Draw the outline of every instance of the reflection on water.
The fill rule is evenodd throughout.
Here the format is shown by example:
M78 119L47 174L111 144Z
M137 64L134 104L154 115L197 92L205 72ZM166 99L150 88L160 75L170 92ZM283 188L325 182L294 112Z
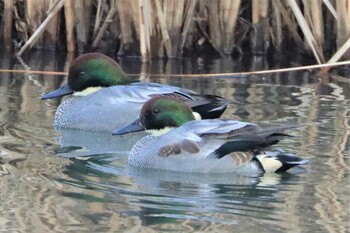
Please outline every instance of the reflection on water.
M341 68L335 77L317 77L308 71L260 76L201 78L157 77L143 77L149 80L189 88L201 93L215 94L240 100L243 104L230 106L223 117L255 122L286 123L296 123L303 126L294 133L298 136L286 139L278 146L312 161L305 170L297 169L293 173L252 178L235 175L204 175L149 171L130 169L127 164L127 153L141 135L116 137L106 134L71 130L55 131L52 127L53 116L60 100L40 101L40 95L56 88L65 80L61 77L0 73L0 219L1 229L8 232L122 232L127 230L152 232L156 231L201 232L249 232L263 231L270 232L346 232L350 230L348 200L350 185L349 179L350 89L349 69ZM121 64L128 73L148 72L153 73L208 73L242 71L267 68L270 64L261 60L251 64L229 59L209 61L198 58L178 61L156 62L146 67L132 60L122 60ZM32 70L63 70L65 59L55 54L33 54L24 59ZM0 53L0 67L5 68L21 68L15 59ZM275 66L285 65L280 63Z

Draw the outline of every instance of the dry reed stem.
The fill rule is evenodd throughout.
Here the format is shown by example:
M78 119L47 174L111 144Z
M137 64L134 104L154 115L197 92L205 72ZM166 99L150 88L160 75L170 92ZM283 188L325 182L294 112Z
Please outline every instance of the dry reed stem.
M84 22L86 30L87 36L88 37L90 30L91 21L93 17L92 11L93 7L93 1L96 1L94 0L83 0L84 4L84 17L85 17L83 22ZM111 4L113 4L113 0L111 0Z
M350 21L349 23L350 17L350 0L336 0L336 8L338 13L337 24L337 47L340 48L350 36ZM350 56L350 54L345 54L346 58Z
M122 0L115 1L97 0L66 0L65 7L65 13L67 36L67 51L75 51L74 38L78 41L79 49L83 50L87 42L90 28L93 29L93 44L95 48L107 30L112 18L101 23L103 18L114 11L120 18L120 22L122 42L122 48L127 48L126 54L138 54L138 44L142 50L143 58L147 60L155 56L162 56L164 48L168 57L181 55L188 41L187 48L197 42L198 46L204 41L208 41L219 54L232 52L235 28L240 8L243 1L237 0L142 0L138 1ZM331 22L326 22L322 10L329 10L332 15L331 19L337 21L337 29L336 42L339 49L350 38L350 0L298 0L287 0L283 1L277 0L268 1L264 0L251 0L252 21L255 25L257 35L253 35L253 47L259 50L266 47L266 43L260 43L272 39L275 46L280 47L283 38L282 29L286 24L298 46L309 47L318 63L324 63L323 47L325 43L325 38L335 38L326 29L332 29ZM25 0L16 4L24 3L27 23L31 29L40 34L36 29L44 17L46 9L51 2L49 13L59 1L35 0ZM44 29L49 33L44 36L46 44L57 44L60 17L56 14L51 21ZM8 12L6 9L3 16L4 25L3 36L6 47L11 45L11 33L4 33L12 29ZM91 10L93 1L97 3L96 18L94 25L90 27ZM36 40L42 41L42 36L31 37L30 45L38 44ZM14 8L16 29L22 16L16 18L17 7ZM297 27L301 27L306 44L300 38ZM4 1L5 10L9 5L14 4L14 0ZM112 2L118 3L118 9L112 10ZM109 28L116 37L120 31ZM69 11L75 7L76 16ZM139 1L142 1L144 7L140 10ZM342 56L350 56L350 52L346 51ZM107 4L111 4L110 11L106 10ZM289 2L290 9L285 6L284 2ZM192 23L195 16L198 26ZM188 40L188 34L191 30L193 33ZM330 47L331 42L327 41L326 47ZM76 35L72 34L74 26L76 30ZM291 9L295 16L289 13ZM198 38L202 33L204 37ZM268 12L274 13L268 16ZM332 4L336 4L336 9Z
M21 56L24 51L29 47L33 45L43 32L44 32L45 28L50 21L62 7L64 4L64 0L56 0L55 5L55 6L52 11L47 17L44 21L33 34L24 45L17 54L17 56Z
M95 41L94 39L92 47L95 48L96 48L98 44L103 37L103 36L107 29L109 25L112 21L115 14L117 10L116 11L116 7L112 6L112 7L109 11L105 20L101 28L96 36Z
M66 32L67 50L69 52L74 52L76 48L75 46L74 27L75 16L74 13L74 6L73 4L74 0L65 0L64 9L65 14Z
M343 45L332 57L327 63L329 64L337 62L344 54L350 50L350 37Z
M172 53L172 46L166 24L165 23L165 18L159 0L154 0L156 5L158 21L160 26L162 37L166 52L168 57L170 57Z
M46 33L44 34L44 38L45 46L46 48L54 50L57 44L60 30L60 16L59 14L55 14L51 21L48 24L46 28ZM48 13L49 11L50 13L55 6L52 2L50 3Z
M335 9L332 4L329 0L323 0L323 2L331 13L335 19L336 21L338 17L338 15Z
M177 0L176 3L176 7L174 13L174 18L173 25L170 29L171 34L172 50L172 54L169 56L173 57L177 55L180 42L181 29L183 22L184 7L185 3L184 0Z
M303 42L299 35L297 30L297 26L292 20L290 17L290 15L287 11L283 5L280 0L273 0L273 2L277 5L286 24L294 39L298 45L299 46L304 47L303 44Z
M267 74L287 72L306 70L318 69L328 67L332 68L338 66L350 65L350 60L346 61L332 63L320 64L304 66L288 68L276 69L266 70L254 71L244 72L222 73L200 74L149 74L151 73L143 74L126 74L129 76L137 76L144 75L142 76L165 77L193 77L224 77L242 75L254 75ZM68 72L42 71L19 70L0 69L0 72L13 73L29 73L34 74L55 75L68 75ZM266 78L266 76L263 77Z
M103 13L102 8L102 0L98 0L98 4L97 6L95 22L93 34L93 38L96 38L97 34L99 30L99 25L101 24L102 18L102 14L103 16L102 11ZM111 4L113 4L112 2Z
M90 0L75 0L74 3L74 9L76 21L75 20L76 32L77 44L79 52L84 50L88 40L89 26L89 22L91 17L91 13Z
M269 42L270 38L269 33L269 21L267 15L268 10L270 5L268 0L267 1L261 0L252 0L252 22L254 27L254 31L251 34L252 48L252 52L255 54L266 54L267 50L269 46Z
M132 49L127 46L133 45L135 43L133 38L132 35L132 26L131 28L132 22L132 14L130 11L132 2L128 0L119 0L118 3L118 8L120 23L121 30L122 44L122 48ZM142 1L144 0L140 0L138 1Z
M219 5L219 11L218 18L219 16L220 28L223 33L225 30L225 24L227 20L228 16L228 13L231 6L231 4L230 0L220 0ZM225 37L224 40L225 42Z
M177 1L177 3L175 11L175 15L174 26L173 30L175 34L173 37L173 44L174 42L173 51L174 51L173 56L176 56L178 53L179 48L180 44L181 30L183 23L184 10L185 6L185 1L183 0L179 1Z
M147 48L147 42L146 42L148 39L146 37L145 21L144 14L144 2L143 0L139 0L139 20L140 18L139 24L140 40L140 44L141 60L144 62L148 61L149 54L148 51L149 51Z
M155 16L151 13L152 11L152 1L150 0L144 0L143 16L144 18L144 27L145 31L146 47L149 61L154 54L152 50L151 39L152 35L155 33L155 29L154 25L156 24L155 21Z
M209 16L208 14L209 28L209 35L211 39L212 46L222 55L222 45L223 45L222 41L222 36L223 36L222 32L220 28L220 24L218 15L219 13L218 4L218 0L210 0L212 1L208 1L208 10Z
M155 1L151 0L149 0L148 14L148 18L147 27L149 31L150 47L150 58L157 57L164 57L166 52L165 53L165 48L163 45L163 41L160 27L159 20L157 14L157 9Z
M0 72L9 73L29 73L34 74L51 75L66 75L69 73L65 72L48 71L39 71L23 70L16 70L4 69L0 69Z
M29 0L25 1L25 16L28 27L30 33L34 33L38 28L44 19L45 16L48 8L47 3L48 5L48 1L42 0ZM43 37L37 37L33 42L31 47L35 45L35 43L37 47L43 47Z
M139 25L140 18L139 11L139 5L138 1L132 1L131 3L131 7L130 12L132 17L132 21L135 26L134 29L135 29L136 37L136 38L140 38L140 34L139 30L140 30L138 26L136 25ZM148 1L148 2L151 0L144 0L145 2Z
M310 10L311 20L310 25L312 26L311 28L313 32L313 34L318 45L321 50L322 55L323 53L324 38L324 34L323 30L324 28L323 17L322 6L322 2L318 0L310 0L306 2L304 1L304 5L307 4L310 6Z
M271 32L270 34L274 36L271 36L275 46L276 47L280 50L283 39L282 26L282 21L281 12L279 7L275 0L271 0L273 1L271 3L274 17L273 18Z
M6 0L4 3L4 9L3 22L4 28L3 32L4 44L6 48L10 48L12 43L12 33L13 17L12 17L14 6L14 1L12 0Z
M224 53L228 54L232 53L234 33L236 31L234 30L236 25L241 2L240 0L226 0L225 3L223 11L223 21L224 19L222 32L224 32L226 36L225 38L224 36L224 42L223 46L224 50Z
M176 0L166 0L164 1L163 2L163 10L167 28L171 29L173 28L174 18L174 13L176 9L175 6ZM171 39L173 35L173 33L170 29L169 32Z
M186 9L184 22L184 26L181 34L180 43L180 53L182 56L184 46L186 41L187 36L189 29L189 28L193 21L195 7L197 2L197 0L189 0Z
M197 23L200 30L207 41L211 44L213 48L218 54L222 56L221 50L220 52L216 47L215 44L207 33L205 29L203 24L199 21L201 20L196 20ZM196 17L197 19L200 17Z
M320 50L314 37L305 19L302 14L300 9L295 0L288 0L289 4L302 30L306 40L312 51L318 63L320 64L324 62L323 54L321 54Z
M266 18L267 16L269 4L269 1L267 0L252 0L252 23L255 24L259 23L261 20L262 19Z
M156 57L160 47L162 47L159 32L157 25L156 7L154 2L151 0L146 0L147 2L146 6L144 9L145 24L146 42L148 52L150 62L152 57Z
M27 0L25 3L25 15L26 21L31 31L35 31L40 24L42 14L45 10L44 9L45 1L41 0Z

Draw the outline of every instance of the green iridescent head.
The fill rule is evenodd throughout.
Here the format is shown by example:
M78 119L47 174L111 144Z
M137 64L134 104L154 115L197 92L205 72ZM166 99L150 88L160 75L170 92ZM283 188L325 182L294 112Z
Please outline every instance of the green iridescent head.
M113 135L120 135L139 131L157 129L155 130L163 129L167 127L178 127L190 121L195 120L192 110L183 102L173 97L165 96L158 96L151 99L144 104L141 110L139 118L133 122L126 126L117 129L113 131Z
M195 120L194 116L191 109L183 102L173 97L159 96L160 97L155 97L145 103L141 110L140 117L141 124L147 129L161 129L167 127L178 127L185 123L190 121Z
M73 91L81 91L89 87L95 87L99 86L106 87L117 85L124 85L134 81L125 74L121 68L118 63L111 58L100 53L88 53L82 55L78 57L71 63L68 75L68 86L70 86Z
M135 81L126 75L121 68L118 63L111 58L100 53L88 53L80 56L73 60L70 66L68 74L68 82L56 90L46 94L41 97L43 99L50 99L72 94L75 92L79 92L91 87L107 87L117 85L125 85Z

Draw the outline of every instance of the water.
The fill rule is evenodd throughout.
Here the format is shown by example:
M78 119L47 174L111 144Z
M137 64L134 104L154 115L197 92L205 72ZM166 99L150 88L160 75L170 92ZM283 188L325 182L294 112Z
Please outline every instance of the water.
M7 232L180 232L350 232L349 198L350 120L350 84L349 67L337 70L338 76L331 78L320 78L308 71L261 76L205 78L149 77L150 80L189 88L201 93L216 94L241 101L245 105L231 105L222 117L262 123L296 123L304 126L294 132L298 136L284 140L278 146L309 160L311 164L287 174L265 176L254 178L232 175L204 175L157 172L129 169L127 162L127 152L140 135L129 137L113 137L107 134L73 131L55 131L51 125L59 100L41 101L39 96L58 87L65 78L61 76L49 76L0 73L0 230ZM148 69L133 60L124 60L120 62L127 73L151 72L188 73L210 73L262 69L272 65L263 60L248 63L228 59L209 61L201 59L192 59L162 63L155 62ZM32 70L63 70L66 58L55 54L32 53L23 59ZM20 63L3 53L0 56L0 67L21 69Z

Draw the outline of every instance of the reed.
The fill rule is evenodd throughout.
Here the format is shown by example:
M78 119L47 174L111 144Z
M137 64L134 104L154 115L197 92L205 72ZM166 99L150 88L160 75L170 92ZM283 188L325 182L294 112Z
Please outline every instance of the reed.
M272 6L272 10L273 14L271 25L271 39L276 49L276 50L280 51L281 49L282 44L283 40L283 26L282 17L280 9L278 2L278 0L272 0L271 2Z
M59 41L58 40L60 32L60 26L59 28L60 22L60 14L54 14L52 18L48 23L46 29L44 33L44 43L45 48L51 50L55 50L56 46L57 46ZM56 7L57 1L50 1L49 6L48 12L50 12Z
M222 0L220 5L221 11L222 30L224 37L223 46L223 50L225 54L231 54L233 48L235 28L240 8L241 1L239 0Z
M188 33L189 35L190 28L193 23L194 13L195 7L197 3L197 0L189 0L187 5L186 8L185 13L184 24L183 29L181 33L180 42L179 54L177 55L181 55L183 54L183 50L185 46L186 40L188 37Z
M144 2L141 0L139 3L139 25L140 31L139 29L140 35L140 49L142 61L146 62L148 59L150 52L150 42L149 33L148 22L147 18L143 17L147 14L144 13L148 10L145 10Z
M21 56L24 51L29 47L31 47L39 40L40 36L44 31L51 20L56 14L63 6L64 4L64 0L56 0L53 4L53 6L48 13L48 14L47 18L45 18L44 22L39 26L38 27L32 35L23 46L17 54L19 56ZM32 4L32 2L28 1L28 3ZM33 13L32 9L31 11L27 11ZM37 21L33 21L34 23Z
M12 17L14 6L14 2L13 0L9 0L4 2L4 12L3 19L4 25L3 36L4 44L6 48L10 48L12 43L12 28L13 22Z
M270 2L269 0L252 0L252 23L254 28L253 29L251 34L252 48L255 54L266 54L267 51L269 47L269 43L270 39L269 34L269 21L268 16L267 18Z
M313 55L317 63L324 63L332 57L332 61L350 57L348 40L350 36L350 0L252 0L248 1L230 0L141 0L134 1L124 0L54 0L50 1L42 0L36 0L18 1L3 1L0 14L2 16L1 39L5 47L12 47L12 35L16 35L18 39L25 43L18 54L20 55L30 47L55 49L56 45L63 42L58 40L64 32L66 48L68 52L94 50L112 51L110 48L117 48L119 56L141 56L142 61L151 62L153 58L162 57L175 57L194 52L215 53L221 56L237 51L248 51L255 55L266 54L271 48L282 53L286 43L294 43L298 51L307 52ZM61 25L62 17L64 17L65 25ZM63 3L65 8L57 6Z
M88 37L90 26L90 19L92 18L91 14L92 4L92 0L75 0L74 3L74 12L76 21L75 22L77 47L80 52L84 51L87 45L88 41Z
M66 30L66 37L67 51L70 52L74 52L76 48L75 42L74 31L74 23L75 19L74 10L74 0L65 0L64 9L65 14Z
M130 55L132 56L139 55L137 52L139 49L135 40L133 36L134 33L132 29L139 26L134 23L133 17L132 4L135 4L135 1L124 0L120 0L117 5L118 9L120 22L121 32L121 44L120 49L118 54L121 55ZM139 0L140 4L141 4L143 0Z
M92 46L94 48L96 48L98 44L102 38L107 29L113 18L117 10L115 6L112 6L108 13L104 22L97 34L95 35L94 40Z

